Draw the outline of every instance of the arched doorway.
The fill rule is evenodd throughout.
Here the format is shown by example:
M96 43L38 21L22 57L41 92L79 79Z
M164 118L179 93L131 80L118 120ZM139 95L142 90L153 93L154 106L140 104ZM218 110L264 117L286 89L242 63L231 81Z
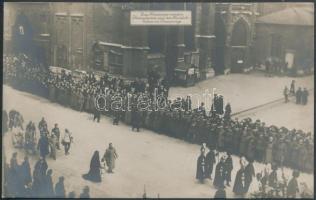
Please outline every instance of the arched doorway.
M226 39L227 35L225 25L220 15L220 13L216 13L215 18L215 35L216 37L215 41L215 45L214 57L215 64L214 67L215 75L223 74L224 73L225 65L225 59L226 43Z
M231 72L235 73L242 72L242 69L246 66L247 58L246 54L247 54L249 31L248 24L242 19L240 19L234 24L232 32L231 43L232 50L231 53Z

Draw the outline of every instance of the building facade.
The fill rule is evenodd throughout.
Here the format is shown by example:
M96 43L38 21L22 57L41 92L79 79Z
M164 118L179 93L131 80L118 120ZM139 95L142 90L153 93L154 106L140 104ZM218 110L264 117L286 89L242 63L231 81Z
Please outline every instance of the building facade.
M304 6L300 4L299 6L290 6L275 12L270 13L259 17L256 23L257 34L255 42L254 58L260 63L264 63L267 59L275 59L279 60L283 63L287 63L287 67L300 69L309 68L313 68L314 64L314 8L310 5L306 5Z
M232 72L241 72L245 68L249 67L252 63L251 56L250 52L253 47L253 39L255 36L255 23L257 14L257 5L253 3L217 3L216 6L215 26L216 36L215 53L214 57L215 59L215 70L216 74L223 74L225 70L229 69Z
M184 75L191 68L198 69L201 79L207 78L213 68L216 74L223 74L226 68L237 72L242 68L249 66L251 62L250 56L255 30L256 4L238 3L207 3L199 2L195 3L189 2L167 3L59 3L5 3L5 19L6 47L13 46L12 50L27 51L32 50L32 54L47 65L56 66L72 69L90 70L122 75L126 77L146 77L148 72L154 69L160 71L161 75L173 79L175 74ZM192 14L192 26L130 26L130 10L190 10ZM28 34L21 35L19 27L24 27ZM24 49L25 41L33 41L27 44L28 48Z

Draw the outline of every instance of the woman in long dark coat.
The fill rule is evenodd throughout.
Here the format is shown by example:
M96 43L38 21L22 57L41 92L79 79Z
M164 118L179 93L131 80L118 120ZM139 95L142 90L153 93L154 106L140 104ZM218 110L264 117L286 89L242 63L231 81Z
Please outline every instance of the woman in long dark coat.
M24 160L20 167L20 171L23 184L26 185L31 182L32 182L31 170L29 160L27 156L26 157L25 155Z
M239 169L236 175L235 181L233 189L233 192L238 195L244 195L246 192L246 180L245 175L246 177L245 169L242 165L241 169Z
M219 160L221 161L216 165L215 171L215 175L214 182L213 181L214 186L219 187L220 187L224 186L225 174L225 162L224 164L225 159L223 157Z
M202 184L203 182L206 177L206 158L204 154L204 151L201 151L201 155L198 157L197 164L196 179L198 179Z
M99 151L95 151L92 157L90 164L90 169L88 173L83 175L83 178L87 180L89 180L93 182L101 182L101 166L99 154Z

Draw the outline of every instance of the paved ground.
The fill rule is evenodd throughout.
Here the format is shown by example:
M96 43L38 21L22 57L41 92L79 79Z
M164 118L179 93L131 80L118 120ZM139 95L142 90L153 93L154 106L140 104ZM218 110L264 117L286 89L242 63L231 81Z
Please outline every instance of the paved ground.
M200 185L195 179L196 162L199 152L199 146L186 143L186 142L160 135L148 130L143 130L139 133L131 132L130 127L123 125L113 126L108 118L102 118L100 123L93 123L90 115L72 110L50 102L42 98L18 91L4 85L4 109L9 110L14 108L22 113L26 121L32 120L38 123L42 116L45 116L50 130L54 123L58 123L61 129L67 128L74 134L74 143L68 156L65 156L62 152L58 152L58 157L56 161L48 159L48 166L54 170L53 181L56 182L57 178L62 175L66 177L67 192L74 191L79 194L84 185L90 185L91 197L141 197L143 192L144 185L146 185L147 193L148 197L157 197L158 192L161 197L214 197L215 190L210 181ZM102 155L109 142L113 142L118 152L119 156L114 174L105 174L101 183L92 183L84 180L80 177L89 170L89 165L92 154L95 150L99 150ZM4 137L4 148L6 156L9 159L15 150L11 144L10 133ZM303 173L299 178L299 182L304 181L313 189L313 175ZM233 181L239 166L238 158L233 156L234 169L232 173L232 179ZM262 170L263 166L262 164L255 163L256 172ZM38 157L35 156L30 159L32 169ZM228 197L235 197L232 193L232 187L227 188ZM285 169L286 176L290 178L291 170ZM19 150L19 160L22 160L24 153ZM253 182L251 191L258 185Z
M192 87L185 88L181 87L172 87L170 90L170 98L174 98L180 96L186 96L192 94L196 96L192 98L193 104L197 104L197 97L200 97L201 101L205 100L202 95L205 90L208 90L211 95L214 87L215 89L215 93L223 94L224 98L224 102L230 102L232 109L233 113L241 111L246 109L252 107L271 101L281 98L283 95L283 90L286 84L290 89L290 84L293 79L296 81L296 87L305 87L310 89L314 87L314 76L301 77L297 78L285 77L267 77L260 73L255 73L251 74L234 74L217 76L215 77L201 82ZM208 97L206 104L210 109L210 100Z

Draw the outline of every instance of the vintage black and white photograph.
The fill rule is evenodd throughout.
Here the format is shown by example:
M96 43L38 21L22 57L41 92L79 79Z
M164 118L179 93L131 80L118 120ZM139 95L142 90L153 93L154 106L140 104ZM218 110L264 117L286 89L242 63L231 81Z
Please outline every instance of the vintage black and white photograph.
M209 198L314 198L314 2L266 2L262 1L227 2L183 1L170 2L146 1L141 2L125 1L104 2L100 1L30 2L7 1L3 3L2 134L2 167L1 198Z

